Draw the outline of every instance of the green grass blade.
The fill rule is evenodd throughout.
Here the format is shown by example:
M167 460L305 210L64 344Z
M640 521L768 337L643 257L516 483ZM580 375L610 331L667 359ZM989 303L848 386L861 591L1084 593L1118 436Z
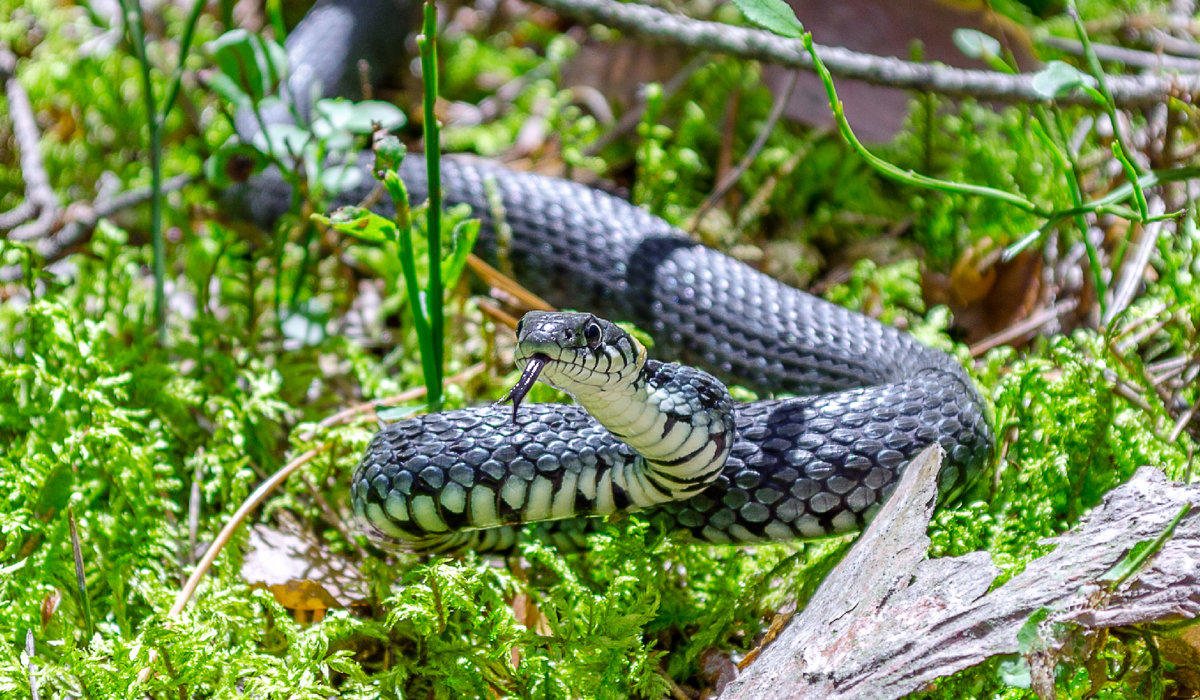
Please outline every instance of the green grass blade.
M441 404L441 376L443 365L444 316L443 311L444 296L441 269L441 221L440 152L439 131L435 110L438 91L436 37L437 8L434 2L426 2L424 8L424 21L423 32L418 38L418 42L424 87L424 130L429 196L427 232L429 272L425 298L431 346L433 377L426 380L429 389L428 404L435 411Z
M396 220L397 225L396 236L403 277L419 345L422 368L430 407L434 406L433 399L436 392L440 403L441 383L440 372L435 365L434 344L428 318L426 315L415 264L415 258L407 192L397 173L393 171L387 173L384 180L385 185L393 199L397 213Z

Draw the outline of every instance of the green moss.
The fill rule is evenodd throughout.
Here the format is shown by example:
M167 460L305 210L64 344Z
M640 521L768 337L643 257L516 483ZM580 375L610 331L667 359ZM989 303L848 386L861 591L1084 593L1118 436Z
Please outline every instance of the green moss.
M347 478L376 425L370 418L309 434L326 417L351 404L421 385L422 377L391 250L358 248L289 218L273 236L213 220L214 199L199 186L169 201L172 310L166 351L152 340L148 237L137 210L118 227L104 224L70 264L70 277L45 277L8 287L0 313L0 596L0 695L28 693L27 631L35 641L33 668L42 696L470 697L663 697L677 684L689 692L712 688L702 663L709 657L742 658L782 606L804 602L848 545L842 540L737 548L696 546L662 535L655 523L629 516L604 524L584 553L566 554L534 542L509 562L419 557L376 550L349 529ZM954 319L921 297L921 270L948 271L968 249L993 249L1019 239L1042 222L986 200L912 189L883 180L834 138L786 122L777 127L730 195L701 227L701 236L725 248L785 240L841 265L845 249L891 233L880 259L855 262L827 298L901 326L968 362L993 407L1001 457L960 500L938 509L930 530L934 557L988 550L1007 580L1142 464L1157 464L1178 479L1188 475L1195 443L1187 431L1172 439L1179 407L1200 400L1195 382L1163 397L1146 373L1160 361L1197 355L1200 241L1192 211L1176 235L1160 237L1143 293L1108 332L1077 331L1036 341L1020 351L997 348L975 365L947 334ZM557 138L555 157L631 184L635 201L684 226L713 190L721 157L738 160L754 140L774 102L756 65L718 57L700 68L668 99L653 90L638 132L591 155L589 146L609 128L583 109L558 75L577 47L538 21L524 20L493 34L444 36L443 97L475 103L514 79L522 89L490 122L445 131L450 149L496 154L536 115ZM137 67L120 44L79 45L101 34L84 10L36 0L24 4L0 1L0 36L24 57L18 69L45 130L42 153L62 201L91 200L106 172L127 188L146 183ZM166 616L194 557L190 542L208 543L256 484L298 453L330 445L253 515L256 520L297 524L329 554L362 567L370 605L329 612L320 624L300 623L265 591L250 590L239 572L248 537L243 526L181 616L167 626ZM1051 209L1071 204L1067 176L1055 162L1029 108L914 101L908 129L877 152L904 168L1017 192ZM211 95L188 85L198 123L177 107L167 125L166 173L193 172L230 131ZM1141 640L1110 638L1097 654L1112 671L1129 651L1130 675L1101 687L1099 697L1140 697L1172 683L1170 669L1154 660ZM493 326L459 288L449 298L449 372L495 357ZM1016 664L994 660L926 688L926 697L1026 697ZM514 378L505 366L447 391L449 406L494 400ZM326 332L307 345L279 332L289 296ZM24 191L14 152L0 149L0 209L16 205ZM1059 684L1064 697L1083 697L1090 687L1082 659L1064 658ZM1082 238L1067 220L1039 243L1052 260ZM361 329L350 325L365 293L382 295L382 316ZM67 509L77 518L87 606L77 586ZM1084 129L1077 159L1109 158L1106 144ZM6 265L30 259L25 246L5 241L0 256ZM184 20L179 8L167 8L166 46ZM1123 347L1129 329L1162 326L1135 346ZM1085 18L1112 17L1112 4L1086 4ZM150 682L136 683L153 650L159 653ZM1067 110L1054 120L1075 129L1085 114ZM26 27L33 16L47 30L35 46ZM1117 182L1097 168L1096 192ZM205 17L200 42L220 30ZM538 388L540 400L562 397Z

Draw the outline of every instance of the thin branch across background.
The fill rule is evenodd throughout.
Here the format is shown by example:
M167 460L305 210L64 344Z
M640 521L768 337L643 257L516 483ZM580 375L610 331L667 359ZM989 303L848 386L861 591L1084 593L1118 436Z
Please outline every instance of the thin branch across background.
M814 72L815 66L802 41L778 36L772 32L689 18L637 3L621 3L610 0L538 0L540 4L576 21L599 23L652 40ZM835 46L816 45L817 52L834 77L859 80L870 84L1006 102L1044 102L1046 98L1033 87L1033 73L1007 74L994 71L965 69L862 53ZM1123 109L1162 103L1169 97L1186 97L1200 93L1200 74L1177 74L1173 75L1117 75L1105 76L1114 103ZM1080 91L1055 99L1058 104L1094 105L1092 98Z

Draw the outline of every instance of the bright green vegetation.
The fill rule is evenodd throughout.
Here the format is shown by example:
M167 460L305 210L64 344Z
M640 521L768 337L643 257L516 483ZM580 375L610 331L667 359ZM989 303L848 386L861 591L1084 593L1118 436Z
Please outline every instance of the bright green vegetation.
M427 558L379 551L354 530L348 509L348 477L377 424L368 417L329 427L317 423L348 406L424 386L427 379L397 239L370 243L339 235L310 220L339 180L317 171L311 197L266 233L221 216L218 195L201 184L166 196L163 211L167 342L156 340L153 229L148 205L99 226L63 278L48 274L27 246L0 241L0 263L27 266L25 277L0 289L0 696L27 696L32 669L41 697L444 697L658 697L711 687L713 659L741 658L784 606L803 604L846 546L842 541L732 548L694 546L666 537L638 518L616 518L583 553L564 554L535 542L511 560ZM782 122L724 204L708 214L697 234L800 283L820 282L828 298L900 325L961 357L991 400L1003 459L959 502L938 510L931 533L936 557L986 549L1010 576L1142 464L1160 465L1171 478L1191 479L1195 439L1175 423L1200 397L1195 385L1171 390L1171 363L1200 354L1200 243L1195 208L1174 189L1152 190L1188 207L1177 233L1159 238L1147 282L1126 313L1099 331L1095 280L1111 289L1133 249L1129 222L1107 214L1086 244L1077 217L1065 217L1029 242L1025 254L1048 262L1030 275L1062 286L1056 299L1079 304L1063 321L1068 332L970 358L964 339L969 317L926 302L939 274L979 292L962 271L1045 225L1046 217L972 194L919 188L882 177L835 135ZM442 97L476 103L517 79L518 94L481 126L446 125L445 150L503 153L534 113L558 139L540 158L615 179L650 209L686 227L713 186L724 142L736 162L754 140L774 103L756 64L714 56L670 94L651 88L640 125L593 154L587 147L610 130L560 79L579 46L538 21L524 18L492 33L454 23L440 39ZM46 169L62 202L90 201L104 176L132 189L151 181L142 67L124 42L99 40L105 17L47 0L0 0L0 37L22 58L18 71L39 116ZM1098 198L1128 181L1109 141L1086 125L1103 110L987 106L922 97L912 101L908 129L872 153L905 170L1011 192L1055 213ZM328 611L319 623L304 622L242 575L250 522L239 528L188 606L168 625L166 615L195 561L250 492L267 476L310 448L319 452L250 518L305 537L330 558L356 565L369 603ZM514 377L494 351L504 337L457 278L461 263L446 271L445 375L484 361L488 370L447 387L443 402L451 407L498 398ZM163 176L197 172L232 134L225 100L185 78L179 101L161 123ZM1150 697L1176 689L1175 668L1139 636L1109 637L1096 654L1112 675L1128 655L1129 672L1100 689L1100 697ZM995 661L937 684L930 697L1029 697L1013 664ZM190 8L167 5L146 51L158 99L167 92ZM0 211L17 205L24 190L6 111L0 111ZM1160 169L1192 165L1160 155L1161 124L1137 112L1127 129ZM1113 42L1117 8L1092 2L1079 9L1097 41ZM1081 657L1061 667L1060 696L1086 697L1091 686ZM426 280L424 209L412 201L415 275ZM402 139L417 143L423 121L420 95L405 95ZM225 9L199 15L195 47L228 30ZM454 250L461 212L449 212L439 226L446 251ZM1196 136L1178 128L1170 135L1173 153L1192 153ZM1071 23L1055 17L1039 27L1074 37ZM70 519L76 527L84 581L77 581ZM364 319L360 312L377 290L381 315ZM211 64L195 49L185 59L190 70ZM1178 124L1200 116L1178 103ZM154 676L136 682L154 652ZM391 415L420 410L418 397ZM718 18L741 22L732 7Z

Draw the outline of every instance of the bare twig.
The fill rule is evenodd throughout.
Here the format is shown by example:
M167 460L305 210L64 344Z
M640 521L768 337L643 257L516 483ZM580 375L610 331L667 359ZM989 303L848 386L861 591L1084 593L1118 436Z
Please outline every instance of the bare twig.
M799 69L814 70L813 62L800 40L785 38L765 31L693 19L636 3L620 3L609 0L541 0L541 4L578 21L597 22L653 40L738 56ZM1032 88L1033 74L1004 74L992 71L961 69L938 64L920 63L856 52L839 47L817 45L817 51L833 76L893 87L1007 102L1040 102L1045 100ZM1163 102L1170 95L1192 95L1200 92L1200 75L1154 76L1134 76L1114 75L1104 77L1115 102L1120 107L1134 107ZM1094 105L1092 98L1080 91L1057 99L1057 103Z
M698 229L704 217L717 202L721 201L754 161L765 146L771 133L781 117L795 90L800 75L799 71L791 71L785 89L778 94L766 121L758 133L755 140L736 166L722 177L712 192L708 195L695 214L691 228L693 232Z
M1112 286L1112 299L1102 319L1102 324L1106 326L1128 307L1141 283L1151 255L1157 248L1157 242L1164 225L1165 221L1155 221L1148 224L1137 226L1133 242L1134 250L1132 255L1122 262L1118 271L1116 283ZM1165 210L1165 206L1161 198L1155 198L1150 204L1149 210L1152 216L1161 215Z
M1160 384L1181 373L1187 368L1192 361L1192 359L1185 355L1181 355L1145 365L1146 374L1152 379L1152 383L1156 384Z
M530 309L543 310L555 310L552 305L526 289L511 278L490 265L474 254L469 254L467 262L468 266L487 284L502 291L511 296Z
M377 399L349 407L327 417L318 423L313 430L306 431L299 436L301 440L309 440L331 427L347 423L357 416L372 413L378 409L418 399L425 395L426 391L425 387L415 387L393 396ZM483 371L486 367L484 363L476 363L456 374L445 379L447 385L465 382Z
M644 92L639 93L637 104L623 114L612 128L583 149L583 155L588 156L593 156L615 141L634 129L643 117L648 104ZM704 54L694 57L662 86L662 94L664 98L670 97L685 85L688 79L701 67L705 64L707 58Z
M302 466L330 448L330 443L323 443L307 451L287 464L261 483L243 502L220 531L183 586L166 616L168 624L181 613L194 594L200 582L215 561L217 556L249 514L263 502L269 494ZM320 422L317 427L323 429L348 421L354 416L374 409L389 402L399 402L401 398L414 399L426 394L426 387L419 387L395 397L365 403L330 416ZM139 672L138 682L145 682L153 672L152 667L158 657L156 650L151 649L146 667ZM479 363L444 381L463 381L484 369L484 365ZM311 439L311 431L300 437L304 439ZM326 504L322 503L328 514L332 509Z
M1126 335L1118 342L1114 342L1113 347L1114 353L1119 356L1123 356L1132 349L1140 346L1143 341L1160 331L1173 319L1173 315L1168 315L1167 317L1155 320L1151 323L1141 324L1141 328L1135 332Z
M300 467L306 464L327 448L329 444L323 444L304 453L280 469L256 488L245 500L216 537L180 591L167 615L167 624L179 615L190 600L199 584L214 562L217 556L249 514L262 503L270 493ZM137 679L140 684L150 678L153 664L157 661L157 650L152 648L149 653L146 667L140 671Z
M983 339L971 346L969 351L972 357L979 357L994 348L1025 337L1035 332L1048 322L1058 318L1076 309L1078 305L1078 299L1067 299L1052 307L1043 309L1036 313Z
M1098 58L1103 61L1117 62L1130 67L1152 70L1158 69L1190 73L1200 73L1200 60L1192 59L1104 44L1093 44L1092 46ZM1043 45L1072 55L1081 56L1085 53L1082 43L1076 40L1062 37L1049 36L1039 41Z
M1193 402L1186 411L1183 412L1176 421L1169 438L1169 442L1175 442L1186 428L1196 414L1198 407L1200 407L1200 402Z
M68 220L62 223L62 227L48 236L40 237L35 246L38 254L47 265L63 258L84 242L101 220L126 209L148 201L152 195L150 186L122 192L108 200L98 200L90 206L84 205L73 207L67 212ZM180 190L198 180L200 175L186 174L164 180L161 188L164 193ZM21 277L22 273L20 266L0 267L0 283L11 282ZM49 225L46 233L53 231L53 225ZM77 208L79 213L73 213Z
M28 240L49 227L59 213L59 207L42 160L40 149L40 137L30 99L16 76L16 56L5 46L0 46L0 76L3 80L16 144L20 153L20 163L25 186L25 201L9 212L5 213L0 221L0 231L11 231L9 236L16 240ZM33 222L25 223L31 217L36 217Z
M26 634L25 647L27 659L27 670L32 700L39 700L39 689L34 666L35 650L35 637L32 629L27 629Z
M1140 34L1136 38L1149 48L1173 55L1196 58L1200 58L1200 44L1194 41L1173 36L1158 28L1153 28Z

